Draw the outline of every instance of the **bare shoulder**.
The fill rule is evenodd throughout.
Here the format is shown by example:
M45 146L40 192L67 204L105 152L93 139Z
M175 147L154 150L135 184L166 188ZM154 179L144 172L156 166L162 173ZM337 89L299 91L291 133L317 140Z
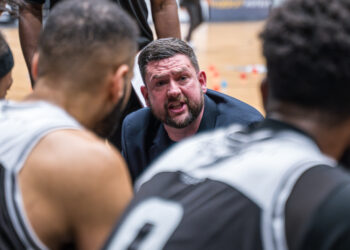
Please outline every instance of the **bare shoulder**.
M68 130L61 130L49 134L40 141L30 154L19 177L25 208L31 223L39 238L50 247L55 247L59 244L60 238L69 238L79 245L81 249L89 249L93 246L99 246L103 241L114 223L119 217L132 197L132 188L126 166L118 151L93 134L88 131ZM72 239L72 235L76 235L77 239ZM91 237L92 231L95 236Z
M121 170L125 168L125 163L119 152L104 141L89 131L81 130L60 130L49 134L41 140L33 151L30 157L40 165L43 163L50 165L53 172L58 168L60 173L71 172L69 173L84 172L80 174L89 174L89 172L105 172Z
M58 190L66 194L65 186L60 185L63 181L71 189L89 192L102 184L112 182L120 189L129 189L131 185L126 165L120 153L113 147L89 131L81 130L60 130L49 134L42 139L34 149L28 159L26 164L31 170L31 178L37 178L42 181L40 177L44 172L47 180L52 178L51 183L42 183L45 185L59 185ZM101 193L96 194L101 196Z
M28 178L35 180L38 185L42 184L41 188L50 187L51 191L55 191L56 195L73 195L75 190L80 193L88 193L94 191L90 196L95 195L100 196L108 191L108 189L101 190L96 188L107 183L111 183L121 189L126 189L128 194L131 187L130 178L124 161L120 153L113 147L89 131L81 130L60 130L49 134L42 139L33 150L29 156L22 172L29 172Z

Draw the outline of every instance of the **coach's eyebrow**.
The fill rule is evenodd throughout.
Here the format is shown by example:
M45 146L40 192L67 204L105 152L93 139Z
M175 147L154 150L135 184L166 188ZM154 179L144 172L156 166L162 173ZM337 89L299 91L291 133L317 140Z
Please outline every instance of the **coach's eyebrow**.
M182 68L176 69L171 70L171 74L177 74L181 73L185 71L188 71L188 68L184 67L180 67ZM151 76L151 82L152 80L156 80L162 78L163 78L169 74L156 74Z

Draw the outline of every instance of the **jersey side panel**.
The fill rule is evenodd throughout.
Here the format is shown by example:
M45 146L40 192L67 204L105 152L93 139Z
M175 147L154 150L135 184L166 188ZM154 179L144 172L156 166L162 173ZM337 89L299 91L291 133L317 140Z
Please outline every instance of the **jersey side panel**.
M0 249L16 249L20 250L22 249L26 249L24 245L21 241L11 221L10 215L9 215L7 207L7 201L6 203L7 198L5 182L6 170L0 163Z

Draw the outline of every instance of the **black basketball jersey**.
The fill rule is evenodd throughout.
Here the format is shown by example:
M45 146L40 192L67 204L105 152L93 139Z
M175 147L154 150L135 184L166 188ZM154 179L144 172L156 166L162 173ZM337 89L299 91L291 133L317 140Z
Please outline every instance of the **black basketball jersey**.
M138 39L139 50L140 49L144 47L153 40L153 34L148 23L148 11L147 6L145 2L145 0L110 0L114 2L115 2L131 16L136 22L138 26L140 31L140 35ZM45 2L45 0L25 0L28 2L42 4L46 3ZM61 0L51 0L51 7L53 7L56 3L60 1Z
M130 14L133 19L137 22L140 32L140 37L139 35L138 41L139 49L142 49L144 47L153 40L153 35L152 30L151 30L147 20L148 18L148 10L146 5L145 0L111 0L119 4L124 10Z
M350 194L350 176L336 167L336 162L322 154L314 141L304 133L277 121L267 120L254 129L245 129L235 126L200 135L180 143L162 157L140 178L136 184L138 191L107 242L105 249L162 249L173 250L177 249L226 250L251 250L264 249L268 250L335 249L335 241L350 249L350 245L342 239L348 234L350 226L350 202L343 197ZM328 226L328 230L333 230L337 233L331 237L317 226L323 222ZM328 221L329 215L338 209L343 211L335 213L334 218ZM321 242L327 248L318 248L312 244ZM344 221L340 228L332 222L340 220ZM321 234L323 239L317 239Z

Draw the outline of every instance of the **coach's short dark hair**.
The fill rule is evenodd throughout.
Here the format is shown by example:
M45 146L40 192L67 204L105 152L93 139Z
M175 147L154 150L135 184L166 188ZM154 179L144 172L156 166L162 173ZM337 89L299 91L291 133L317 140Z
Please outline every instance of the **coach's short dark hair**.
M275 99L319 110L345 118L350 116L350 100L349 96L350 90L350 0L289 0L280 7L273 10L261 35L263 42L263 53L266 58L268 71L267 77L270 87L270 94Z
M154 41L147 45L141 52L139 56L138 61L139 66L143 80L145 83L146 68L149 62L163 60L174 56L180 54L187 56L190 60L197 73L199 70L198 62L193 50L187 43L179 39L175 38L163 38Z
M67 0L59 3L54 7L39 38L39 56L38 73L39 77L50 77L55 78L64 77L72 82L76 80L76 85L83 83L88 90L88 85L92 86L104 79L109 71L117 69L117 67L124 63L132 64L137 48L136 42L138 35L138 30L134 21L119 7L115 3L105 0Z

